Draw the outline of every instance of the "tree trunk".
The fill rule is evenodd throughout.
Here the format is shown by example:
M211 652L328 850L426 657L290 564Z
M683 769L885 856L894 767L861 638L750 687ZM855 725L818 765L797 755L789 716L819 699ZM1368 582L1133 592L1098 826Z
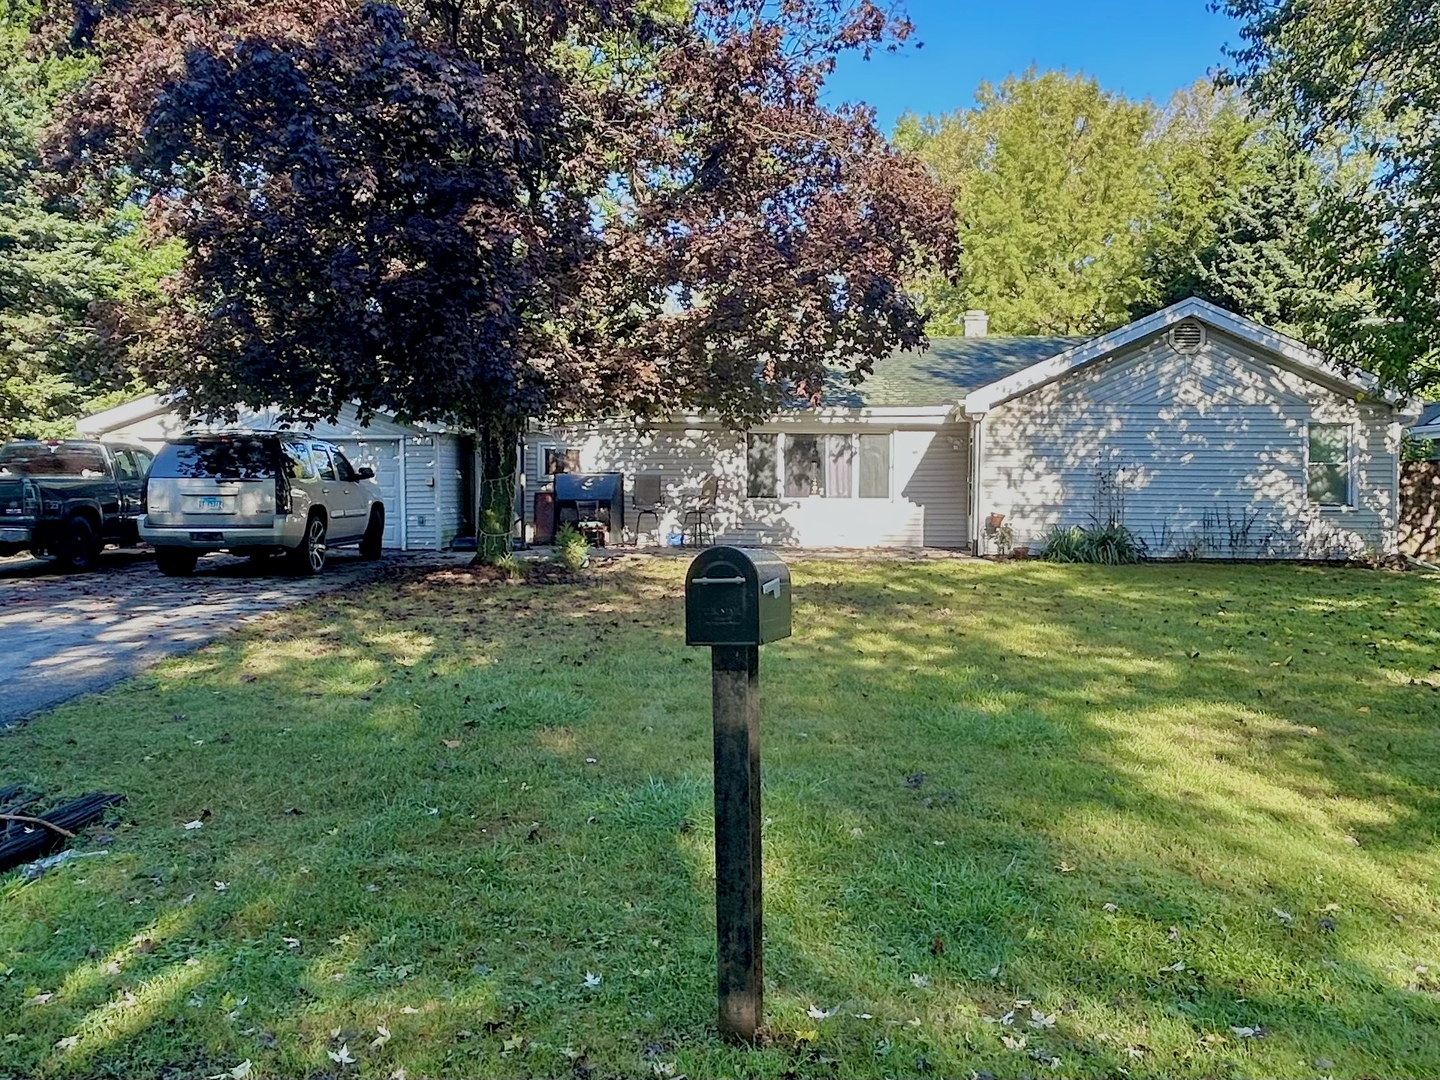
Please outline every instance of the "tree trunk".
M479 506L476 563L490 564L511 551L516 486L517 450L520 432L518 425L500 419L479 425L480 459Z

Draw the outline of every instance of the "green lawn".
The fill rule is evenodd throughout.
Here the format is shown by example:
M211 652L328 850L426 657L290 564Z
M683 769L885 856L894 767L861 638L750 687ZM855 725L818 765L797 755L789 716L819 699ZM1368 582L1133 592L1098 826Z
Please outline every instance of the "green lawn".
M1116 568L879 561L796 563L795 638L763 650L768 1038L759 1050L730 1048L714 1035L708 651L682 645L681 561L631 561L572 586L484 585L457 571L394 581L282 615L105 695L59 709L0 741L0 778L71 793L102 788L128 794L108 857L74 861L31 884L0 877L0 1075L179 1076L252 1075L668 1077L965 1075L1204 1076L1440 1076L1440 582L1413 575L1291 567L1167 566Z

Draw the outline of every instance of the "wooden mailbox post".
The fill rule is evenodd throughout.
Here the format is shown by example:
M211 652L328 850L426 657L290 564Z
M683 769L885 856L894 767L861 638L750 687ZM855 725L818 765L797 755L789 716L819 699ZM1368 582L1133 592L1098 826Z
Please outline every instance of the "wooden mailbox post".
M692 561L686 580L686 644L712 647L718 1006L718 1028L724 1036L752 1042L763 1017L763 947L760 776L759 645L791 635L791 588L788 567L775 554L721 546L703 552Z

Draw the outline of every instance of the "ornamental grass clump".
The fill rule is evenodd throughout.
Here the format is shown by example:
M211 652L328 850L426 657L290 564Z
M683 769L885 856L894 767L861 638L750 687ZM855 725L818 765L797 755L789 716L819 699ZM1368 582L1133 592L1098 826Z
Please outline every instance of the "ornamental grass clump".
M572 524L567 523L558 529L555 536L555 546L554 561L568 570L575 571L587 566L589 558L589 545L583 533Z
M1047 537L1039 554L1043 560L1060 563L1089 563L1107 565L1135 564L1144 560L1143 545L1124 524L1111 523L1104 526L1095 526L1087 529L1079 526L1062 527L1056 526Z

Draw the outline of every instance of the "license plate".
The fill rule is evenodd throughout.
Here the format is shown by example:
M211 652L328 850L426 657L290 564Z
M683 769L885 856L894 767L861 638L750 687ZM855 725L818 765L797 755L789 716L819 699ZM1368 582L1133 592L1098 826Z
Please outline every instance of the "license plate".
M192 541L201 542L223 542L223 532L191 531L189 535Z
M199 512L212 512L217 513L223 511L223 503L221 498L216 496L203 496L198 499L198 508Z

